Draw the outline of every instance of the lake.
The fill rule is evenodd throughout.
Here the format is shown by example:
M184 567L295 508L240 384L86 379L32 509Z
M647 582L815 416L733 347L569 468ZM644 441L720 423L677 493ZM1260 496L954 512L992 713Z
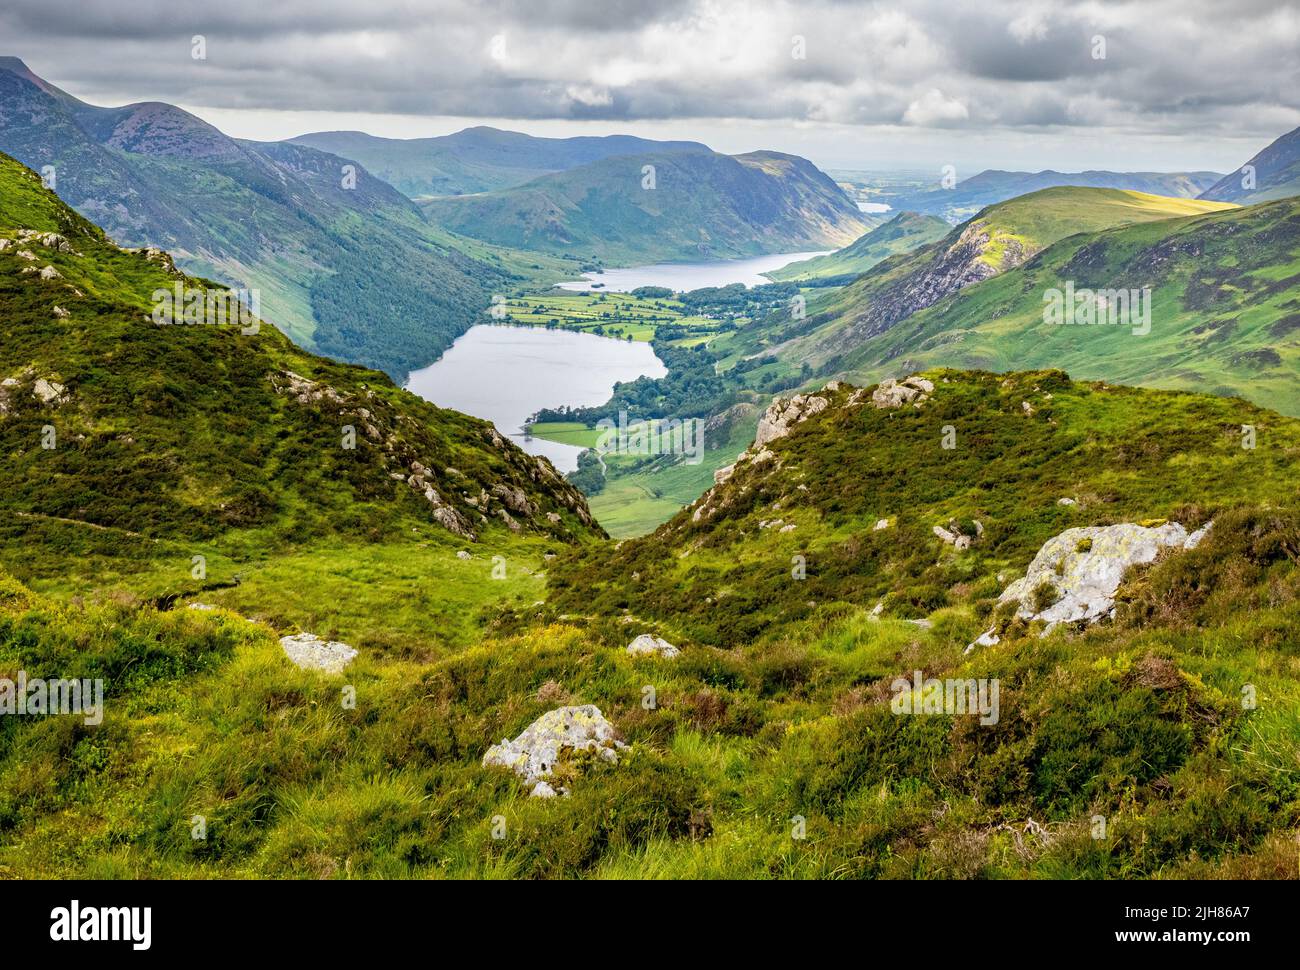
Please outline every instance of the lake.
M649 343L624 341L579 332L504 325L476 325L459 338L436 363L411 373L406 388L434 404L492 421L499 431L529 453L546 456L563 474L576 469L580 447L524 436L522 427L530 416L543 407L600 405L609 400L615 383L634 380L640 376L659 378L668 372Z
M641 286L657 286L668 287L676 292L741 283L749 286L771 283L762 274L782 267L792 262L825 255L826 251L778 254L748 258L692 263L665 263L623 268L608 268L602 274L586 273L583 280L557 284L559 288L571 291L589 291L594 283L602 284L599 289L617 292L629 292Z

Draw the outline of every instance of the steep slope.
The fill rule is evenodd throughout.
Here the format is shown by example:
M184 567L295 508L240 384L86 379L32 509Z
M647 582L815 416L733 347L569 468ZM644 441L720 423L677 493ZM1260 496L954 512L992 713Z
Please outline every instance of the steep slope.
M871 225L834 182L804 159L767 151L737 156L688 151L611 158L533 180L525 185L475 196L426 200L420 205L428 220L456 233L515 248L633 263L734 257L841 246L857 238ZM653 168L653 182L645 175L648 166Z
M1300 415L1300 200L1290 199L1241 209L1082 234L1061 240L1021 267L950 296L853 348L837 366L858 379L873 379L904 367L937 365L1009 370L1023 367L1059 366L1078 376L1153 387L1195 390L1243 397L1286 414ZM1149 317L1139 316L1135 303L1129 319L1112 323L1108 307L1103 307L1097 325L1060 325L1047 313L1046 295L1064 292L1068 286L1077 293L1150 289Z
M525 534L566 541L596 533L582 498L545 460L526 455L498 435L489 423L428 405L375 372L328 361L297 349L273 327L226 303L216 315L222 289L182 275L163 252L122 250L43 187L37 175L0 155L0 452L6 456L0 468L0 549L5 560L27 576L51 577L87 569L146 569L176 557L178 546L219 556L274 550L331 537L373 542L424 531L446 544ZM164 301L179 291L175 315L165 315Z
M1200 198L1233 202L1245 205L1292 196L1300 195L1300 127L1277 139L1253 157L1238 170L1225 176L1202 193Z
M1230 208L1228 203L1159 197L1119 190L1064 187L1048 189L991 206L938 241L913 252L888 259L810 310L806 319L754 331L771 352L818 367L897 325L900 321L966 287L1017 267L1051 244L1070 235L1127 224L1161 220Z
M433 232L409 200L362 169L345 172L346 160L303 146L237 141L176 107L153 102L106 109L82 103L36 78L14 58L0 62L0 148L38 171L51 166L59 195L124 245L153 245L173 252L183 267L212 278L260 291L263 310L300 344L332 356L384 369L398 377L434 358L471 323L512 275L501 263L468 257L444 234Z
M1168 197L1211 198L1200 194L1222 176L1213 172L1168 173L1090 171L1067 173L1046 170L1034 173L987 170L957 183L952 189L935 189L900 198L894 207L938 215L954 223L965 220L986 206L1051 187L1069 186L1118 189Z
M674 151L709 151L703 144L685 141L658 141L623 135L597 137L545 138L480 126L443 136L419 139L382 138L359 132L316 132L289 140L354 160L411 198L478 193L522 184L540 176L612 157Z
M686 648L674 672L704 682L717 733L754 731L761 744L726 749L757 757L743 811L804 816L827 854L856 874L951 878L1020 873L1120 876L1288 872L1299 793L1293 758L1300 747L1300 684L1290 659L1300 624L1300 518L1292 484L1300 454L1300 423L1238 400L1072 382L1060 371L994 374L930 371L911 401L889 389L834 386L772 407L760 428L760 439L720 485L651 536L626 541L610 556L590 551L552 572L552 608L580 615L605 639L647 628ZM1094 623L1026 620L1003 597L1053 537L1064 536L1074 563L1096 552L1090 537L1115 524L1126 534L1179 537L1159 555L1116 560L1115 614ZM948 687L975 681L1000 690L998 710L983 720L913 687L923 678ZM698 713L703 702L684 684L673 692L673 709ZM1056 603L1064 588L1044 582L1034 602ZM1260 446L1243 450L1241 425L1258 428ZM992 627L999 634L967 653L968 645ZM1074 575L1065 559L1056 581L1066 585Z
M850 245L830 254L794 263L763 275L777 282L817 280L822 286L848 282L889 257L911 251L946 236L951 228L943 219L914 212L901 212L885 223L869 231Z

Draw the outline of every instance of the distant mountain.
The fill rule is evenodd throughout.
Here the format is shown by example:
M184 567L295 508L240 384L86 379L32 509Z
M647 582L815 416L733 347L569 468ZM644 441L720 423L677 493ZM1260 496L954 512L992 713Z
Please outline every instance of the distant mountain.
M1232 208L1229 203L1162 197L1111 189L1057 187L989 206L938 241L906 254L887 259L821 303L810 307L805 320L788 322L778 331L750 328L768 344L764 352L775 350L788 359L820 367L897 325L901 321L965 288L1020 266L1058 240L1083 232L1093 232L1122 225L1168 219Z
M705 151L681 151L609 158L533 180L521 186L473 196L427 200L420 207L430 221L452 232L513 248L626 262L718 259L790 251L837 248L855 240L873 224L829 177L803 158L770 151L731 156Z
M302 345L336 357L382 368L397 376L432 360L469 326L511 275L506 266L465 255L449 237L430 228L412 202L390 186L341 158L303 145L236 140L176 106L153 102L108 109L86 104L38 78L16 58L0 58L0 148L38 171L50 167L58 194L122 244L166 248L189 271L261 291L262 309Z
M612 157L674 151L709 151L704 144L686 141L658 141L623 135L600 137L544 138L479 125L447 136L416 139L383 138L353 131L311 133L289 140L358 161L378 177L412 198L477 193L518 185L541 176Z
M946 221L938 217L911 212L902 212L883 224L872 229L848 246L827 255L793 263L764 275L774 281L816 281L821 284L848 282L890 256L907 252L937 240L948 234L951 228Z
M1200 198L1234 202L1245 205L1292 196L1300 195L1300 127L1277 139L1253 157L1238 170L1225 176L1205 191Z
M986 206L1050 187L1071 186L1120 189L1161 196L1195 198L1222 176L1218 172L1171 173L1090 171L1067 173L1045 170L1037 173L987 170L958 183L951 189L940 188L904 197L894 203L895 208L940 215L954 223L962 221Z

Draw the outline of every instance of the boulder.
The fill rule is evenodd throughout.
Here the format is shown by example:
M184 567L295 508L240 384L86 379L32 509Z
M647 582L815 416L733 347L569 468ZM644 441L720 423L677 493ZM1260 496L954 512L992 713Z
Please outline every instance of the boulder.
M918 405L925 401L933 393L934 385L928 380L914 375L899 381L891 378L882 381L872 393L872 402L878 408L896 408L908 403Z
M34 383L32 395L43 404L61 404L67 400L67 392L65 386L57 382L41 378Z
M632 641L626 648L627 653L633 655L655 655L668 659L676 658L680 653L679 649L662 638L649 634L641 634Z
M619 751L628 747L617 739L614 727L593 704L561 707L543 714L512 741L505 739L490 748L483 757L482 765L507 767L522 778L534 796L545 797L556 794L548 783L544 788L539 784L550 776L564 751L589 752L606 761L617 762Z
M335 641L326 641L311 633L301 633L280 638L280 645L288 658L301 669L316 670L334 674L341 673L357 655L358 651L344 643Z
M1017 602L1016 616L1026 620L1041 620L1047 624L1044 635L1060 623L1091 623L1113 614L1115 596L1124 575L1130 567L1151 562L1166 549L1186 550L1195 548L1209 531L1212 523L1190 534L1182 525L1171 523L1150 527L1131 522L1108 526L1071 528L1049 540L1039 550L1024 576L1008 585L999 598L999 603ZM996 631L991 629L967 647L968 653L978 645L990 645L999 641ZM1048 586L1052 592L1048 604L1042 607L1039 589Z

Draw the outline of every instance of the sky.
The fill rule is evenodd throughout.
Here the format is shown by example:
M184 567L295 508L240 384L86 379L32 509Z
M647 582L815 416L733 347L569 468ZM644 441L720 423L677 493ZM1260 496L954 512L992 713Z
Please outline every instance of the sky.
M805 155L824 168L927 171L952 164L961 178L987 167L1012 169L1233 170L1275 137L1300 125L1300 0L1123 0L1119 2L907 0L877 3L834 0L252 0L4 0L0 5L0 54L20 57L36 73L91 104L111 105L150 100L177 103L234 136L274 141L310 131L352 129L393 137L424 137L483 123L540 135L632 133L648 137L698 140L730 153L766 148Z

